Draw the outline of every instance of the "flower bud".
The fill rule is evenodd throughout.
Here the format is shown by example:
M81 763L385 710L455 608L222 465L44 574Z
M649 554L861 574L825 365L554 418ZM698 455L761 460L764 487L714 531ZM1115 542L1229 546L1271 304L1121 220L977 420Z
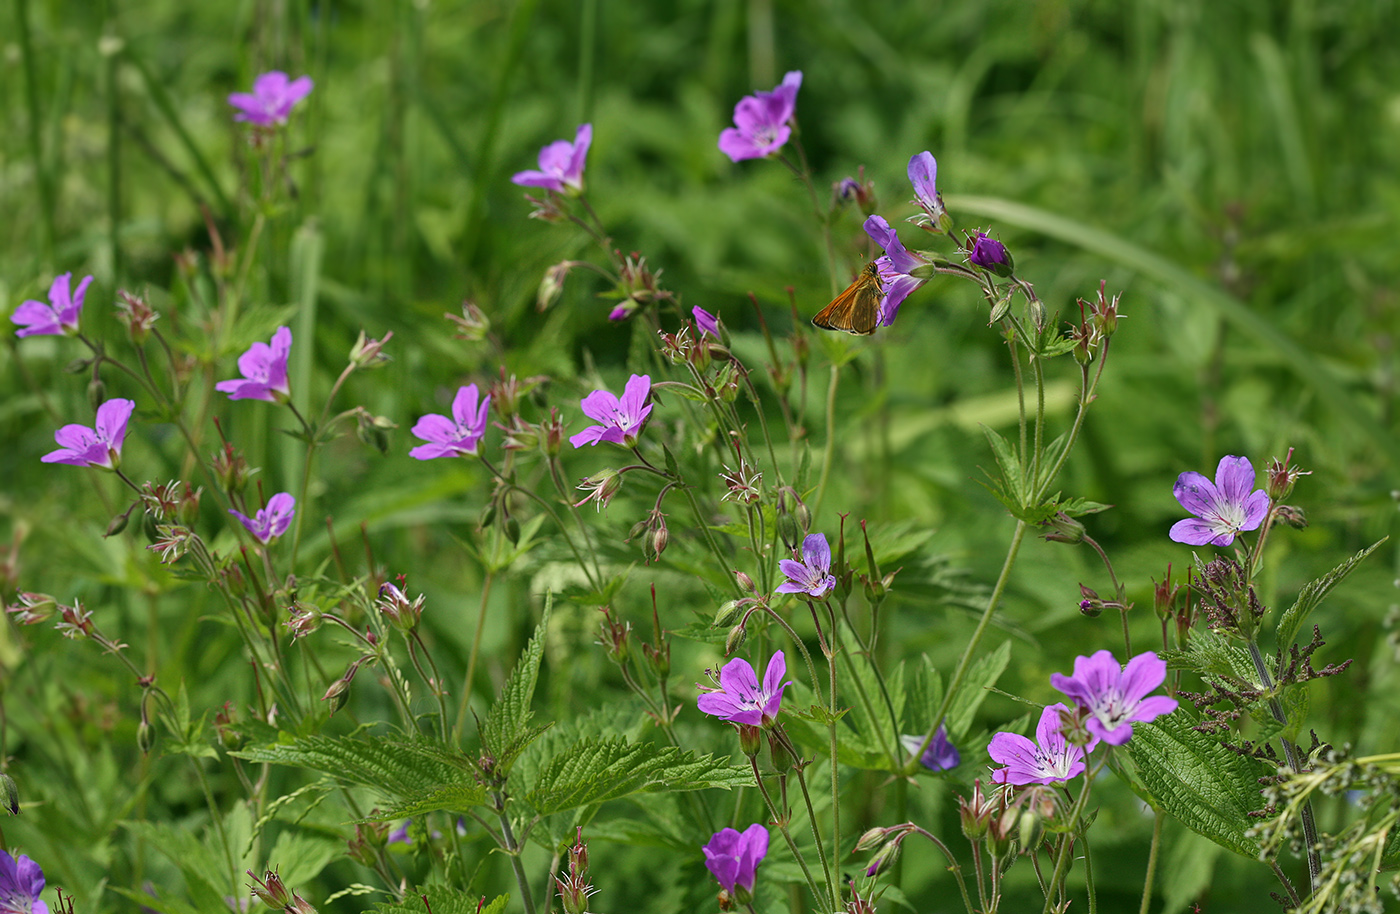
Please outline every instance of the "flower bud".
M1293 451L1291 447L1282 462L1277 458L1272 458L1266 470L1266 491L1271 501L1278 502L1289 497L1298 479L1304 475L1310 475L1310 471L1303 471L1290 465Z
M1275 510L1275 519L1292 527L1299 529L1307 527L1308 523L1302 507L1287 505L1276 505Z
M469 300L463 302L461 317L450 314L443 315L457 327L457 338L478 342L484 339L491 327L491 323L488 317L474 303Z
M756 593L756 587L751 577L741 571L736 571L735 574L736 581L740 588L750 593Z
M276 871L266 871L263 878L259 880L252 871L248 870L247 875L254 879L254 884L249 886L253 894L269 908L274 910L283 911L293 904L292 896Z
M16 595L20 603L6 607L6 611L15 615L16 621L22 624L37 624L48 620L54 613L58 606L56 599L50 595L32 592L21 592Z
M98 409L106 399L106 392L105 383L98 378L95 378L89 382L87 389L87 395L89 403L94 411Z
M1080 588L1082 598L1079 604L1079 608L1082 614L1090 618L1096 618L1102 613L1105 603L1095 591L1081 583Z
M882 827L875 827L866 831L861 837L853 849L854 852L858 852L871 849L884 840L886 832L886 829Z
M11 815L19 815L19 794L16 782L8 773L0 773L0 806Z
M774 769L778 774L782 774L794 767L794 760L792 755L789 751L785 742L776 730L768 732L768 741L771 763Z
M724 652L726 656L731 655L746 641L747 634L744 626L740 624L732 627L729 632L726 638Z
M138 748L142 755L149 755L154 747L155 739L155 735L153 727L145 720L141 720L138 725L137 736L137 742Z
M762 750L762 728L756 725L739 724L738 729L740 748L746 757L753 758Z
M1002 278L1010 277L1014 270L1014 262L1010 253L1002 243L979 231L969 252L969 261L972 265Z
M1046 541L1070 544L1076 544L1083 541L1086 531L1082 523L1060 510L1053 516L1042 524L1042 528L1048 528L1048 532L1042 535Z
M546 270L537 293L537 310L543 312L558 299L562 291L566 277L570 271L577 263L565 260L553 265Z
M361 329L349 355L349 362L357 368L362 369L379 367L389 362L390 358L382 353L382 347L393 337L393 331L388 332L382 339L375 340L367 337L363 329Z
M659 558L664 551L669 541L669 535L667 527L663 521L658 525L651 538L651 554L653 558Z
M712 624L716 627L731 625L738 616L740 611L739 602L733 599L722 604L718 609Z
M144 343L159 315L139 297L125 290L118 290L117 317L127 327L131 341L138 347Z

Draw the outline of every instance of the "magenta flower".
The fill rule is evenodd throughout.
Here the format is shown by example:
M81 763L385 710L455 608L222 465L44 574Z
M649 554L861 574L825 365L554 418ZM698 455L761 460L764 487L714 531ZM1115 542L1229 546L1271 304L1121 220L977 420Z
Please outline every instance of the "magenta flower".
M238 367L244 378L217 382L215 390L228 393L231 400L256 399L272 402L285 402L291 397L287 370L287 366L292 339L292 332L284 326L277 329L271 339L271 345L256 341L238 360Z
M41 457L41 462L96 467L115 470L118 466L129 419L136 405L133 400L114 398L103 403L96 411L95 429L76 424L66 425L55 432L55 441L61 448Z
M1043 711L1036 729L1036 743L1015 733L999 732L992 737L988 749L991 758L1006 767L995 770L991 776L995 783L1016 785L1037 784L1048 784L1070 780L1085 770L1085 749L1069 743L1061 733L1061 712L1068 712L1069 708L1060 702L1046 707Z
M717 316L696 305L692 310L692 314L701 333L709 335L719 341L720 336Z
M295 514L295 498L288 493L277 493L269 499L265 508L258 510L252 519L232 508L229 512L237 517L246 529L261 543L265 545L284 534L287 530Z
M818 598L825 596L836 584L835 576L830 574L831 552L825 536L821 534L810 534L804 540L802 548L802 560L785 559L780 561L780 568L788 580L774 589L778 593L798 593Z
M1073 677L1057 673L1051 675L1051 684L1090 713L1085 723L1090 733L1111 745L1122 745L1132 736L1132 722L1151 720L1176 710L1178 700L1164 696L1144 697L1165 682L1167 664L1151 651L1136 655L1123 670L1108 650L1101 650L1089 657L1079 656L1075 660Z
M592 131L591 124L586 123L579 126L573 143L563 140L556 141L542 148L538 157L540 171L530 170L515 173L510 180L517 185L543 188L558 193L569 191L581 192L583 188L583 174L587 153L591 144Z
M89 275L80 282L77 289L70 294L71 272L55 277L48 293L49 305L33 300L25 300L11 315L12 322L22 326L15 333L20 338L35 335L72 335L77 333L79 320L87 288L93 281L93 277Z
M252 93L233 93L228 96L228 103L240 110L233 119L267 127L285 123L293 107L313 90L313 83L308 75L290 81L286 73L279 71L270 71L255 78Z
M928 263L927 259L905 249L896 232L882 216L870 215L863 224L867 234L887 252L876 261L880 274L884 292L880 308L880 325L885 326L892 324L903 301L911 293L928 280L910 275L911 271Z
M1169 535L1173 541L1193 545L1229 546L1238 533L1258 529L1269 509L1269 499L1265 490L1252 490L1256 473L1247 457L1227 456L1220 459L1214 484L1197 472L1182 472L1172 490L1181 506L1196 517L1180 520L1171 527Z
M764 825L756 823L751 825L742 833L727 827L714 834L710 842L702 847L706 860L706 866L725 890L735 895L740 904L746 904L751 900L756 874L756 868L766 855L769 842L769 832ZM741 891L748 900L740 896Z
M789 122L795 113L795 100L802 81L802 71L789 71L781 83L771 92L760 91L742 98L735 107L733 115L735 126L721 131L717 147L735 162L768 156L783 146L792 134Z
M575 448L604 441L630 447L636 444L640 431L653 408L647 402L651 386L650 376L633 374L626 384L623 396L619 399L606 390L596 390L581 400L581 407L585 415L603 424L591 426L569 438Z
M961 759L960 752L950 741L945 726L941 723L936 731L933 739L920 757L921 764L933 771L941 771L950 770L960 764ZM923 741L923 737L916 735L900 735L900 742L907 752L912 753L918 750Z
M486 429L491 396L481 397L475 383L459 388L453 402L451 419L443 415L431 414L421 417L411 431L413 435L430 443L413 447L408 456L423 460L447 456L475 456Z
M49 914L48 905L39 898L46 881L39 865L27 856L21 854L16 860L6 850L0 850L0 914ZM766 833L763 845L766 851Z
M769 726L776 720L786 683L781 682L786 670L784 653L780 650L774 653L768 663L761 687L754 669L745 659L735 657L720 670L718 690L707 691L698 697L698 707L700 711L737 724L752 726Z
M975 266L999 276L1005 277L1011 275L1013 268L1013 262L1010 254L1002 243L979 231L969 256L969 261Z

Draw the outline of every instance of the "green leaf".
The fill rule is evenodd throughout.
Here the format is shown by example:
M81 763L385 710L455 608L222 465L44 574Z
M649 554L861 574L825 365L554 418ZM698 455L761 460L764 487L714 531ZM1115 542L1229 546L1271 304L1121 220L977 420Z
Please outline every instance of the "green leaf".
M1257 778L1267 773L1262 767L1221 746L1217 739L1192 729L1195 719L1182 709L1152 722L1135 724L1127 749L1143 787L1153 801L1195 832L1228 849L1252 859L1258 858L1259 844L1245 834L1252 824L1247 814L1262 807Z
M230 872L228 864L189 830L178 826L148 822L126 821L121 825L171 860L184 876L188 897L195 910L204 911L227 910L222 898L234 885L235 872ZM166 899L165 909L174 914L180 914L186 906ZM239 861L234 861L235 868Z
M523 749L550 725L531 726L532 713L531 706L543 653L553 595L547 598L543 614L534 634L485 720L479 725L483 748L494 758L497 772L504 775Z
M1019 512L1025 504L1026 494L1024 487L1024 471L1015 450L1006 438L988 426L983 425L982 429L992 450L1001 473L1000 479L988 474L990 482L987 486L994 496L1006 506L1014 514Z
M978 708L987 695L987 690L994 685L1009 663L1011 644L1006 640L996 650L980 659L971 667L953 700L947 716L947 731L950 738L957 739L966 733Z
M750 768L731 765L726 761L649 743L631 743L619 738L603 740L588 739L575 744L552 759L540 772L537 779L524 798L541 816L637 794L665 790L676 791L753 786L753 777Z
M1321 578L1310 583L1304 587L1293 604L1283 615L1278 626L1276 644L1281 655L1293 644L1299 629L1308 616L1335 587L1363 560L1389 538L1385 537L1340 564Z
M372 736L331 738L311 736L247 749L231 754L251 761L283 765L312 770L375 789L388 798L376 819L398 818L439 810L459 811L484 802L485 789L475 781L473 762L453 748L424 740Z
M509 899L508 895L498 896L487 905L477 908L484 897L444 885L417 886L401 903L380 903L375 906L374 914L430 914L462 914L502 914ZM426 896L427 908L422 897Z

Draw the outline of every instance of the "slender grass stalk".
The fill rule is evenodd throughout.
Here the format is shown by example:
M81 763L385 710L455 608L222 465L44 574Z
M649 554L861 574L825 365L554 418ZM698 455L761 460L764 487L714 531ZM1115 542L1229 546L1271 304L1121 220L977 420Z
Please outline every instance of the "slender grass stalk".
M36 64L29 15L29 0L15 0L16 23L25 79L25 98L30 154L33 162L39 199L40 249L43 262L47 264L53 261L56 236L55 225L56 206L52 175L44 155L42 137L42 117Z

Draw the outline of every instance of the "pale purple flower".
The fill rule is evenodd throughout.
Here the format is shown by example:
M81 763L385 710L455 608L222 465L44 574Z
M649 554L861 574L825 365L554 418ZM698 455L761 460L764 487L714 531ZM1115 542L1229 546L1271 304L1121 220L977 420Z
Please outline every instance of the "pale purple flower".
M751 96L745 96L736 104L733 117L735 126L721 131L717 147L735 162L768 156L783 146L792 134L789 122L795 113L795 100L802 81L802 71L789 71L784 77L782 83L770 92L760 91Z
M517 185L542 188L558 193L563 193L569 190L577 192L584 188L583 175L587 153L591 144L592 132L591 124L587 123L578 126L574 143L563 140L558 140L542 148L538 157L539 170L520 171L512 176L511 181Z
M55 441L61 448L41 457L41 462L116 469L120 462L120 458L129 419L135 407L134 400L115 398L103 403L97 410L94 428L73 424L66 425L55 432Z
M221 381L215 385L215 390L228 393L231 400L254 399L276 402L286 402L290 397L290 390L287 367L292 338L290 328L283 326L277 329L271 339L271 345L256 341L238 360L238 367L244 378Z
M411 845L411 840L408 834L408 829L412 822L411 817L402 823L399 828L389 834L385 843L402 843L406 845Z
M836 586L836 578L830 572L832 558L830 549L824 534L811 534L804 538L802 549L802 560L785 559L780 561L780 570L789 579L774 590L778 593L799 593L814 597L823 597Z
M272 71L259 75L254 81L252 93L233 93L228 96L228 103L240 110L233 119L261 126L272 126L285 123L293 107L313 90L313 83L310 77L304 75L292 81L283 71Z
M72 272L57 276L53 281L48 294L49 304L27 299L11 315L12 322L22 326L15 333L20 338L35 335L76 335L87 288L93 281L91 274L82 280L75 291L70 292Z
M698 697L698 707L700 711L737 724L752 726L768 726L775 720L779 711L783 692L787 684L781 681L786 672L785 656L780 649L770 657L761 686L754 669L746 660L737 657L731 660L719 671L719 690L705 692Z
M21 855L16 859L4 850L0 850L0 914L50 914L46 903L39 898L45 886L45 878L39 865L26 855ZM766 851L766 833L764 843Z
M926 214L930 223L937 225L947 212L936 186L937 172L936 160L930 152L924 151L912 157L908 164L907 173L915 194L915 202ZM923 217L916 217L916 220L923 224Z
M653 407L647 403L651 385L650 376L633 374L627 381L623 395L620 399L605 390L596 390L581 400L581 407L586 416L603 424L591 426L569 438L575 448L606 441L628 447L635 445L641 429Z
M459 388L452 405L452 418L437 414L422 416L411 430L413 435L429 443L413 447L408 456L423 460L447 456L475 456L485 431L491 399L490 395L481 398L477 385L473 383Z
M1036 743L1021 735L1007 732L999 732L992 737L988 749L991 758L1005 767L995 770L991 775L995 783L1016 785L1057 783L1070 780L1085 770L1085 749L1069 743L1061 733L1061 713L1070 711L1066 705L1058 703L1045 707L1037 725Z
M696 305L692 310L692 314L701 333L710 335L718 340L720 336L717 316Z
M633 312L634 307L629 300L629 303L617 306L612 309L608 316L608 320L615 322L625 320Z
M969 256L969 261L975 266L1003 277L1011 275L1013 264L1011 256L1004 245L999 241L979 231Z
M896 232L882 216L870 215L863 224L867 235L885 250L885 255L876 260L882 284L883 294L880 309L880 325L885 326L892 324L903 301L911 293L928 281L908 274L915 269L927 265L927 259L905 249Z
M1176 710L1178 700L1164 696L1145 697L1164 682L1168 665L1150 650L1136 656L1122 669L1109 650L1101 650L1089 657L1077 656L1072 677L1057 673L1051 675L1051 684L1089 712L1085 725L1090 733L1111 745L1122 745L1132 736L1132 722L1147 721Z
M940 724L928 746L920 757L921 764L933 771L941 771L950 770L960 764L961 759L960 752L950 741L945 726ZM900 741L905 750L911 754L919 749L924 737L916 735L901 735Z
M252 519L232 508L229 512L237 517L243 525L259 542L266 544L284 534L287 530L295 514L295 498L288 493L277 493L269 499L265 508L258 510Z
M1180 520L1171 527L1169 535L1173 541L1193 545L1229 546L1238 533L1258 529L1268 512L1269 498L1265 490L1253 490L1255 471L1247 457L1226 455L1219 462L1214 483L1195 471L1182 473L1175 484L1173 492L1181 506L1196 517Z
M727 827L714 834L710 842L702 847L706 860L706 866L725 890L734 894L738 888L751 895L756 877L756 868L766 855L769 842L769 830L759 822L751 825L742 833Z

